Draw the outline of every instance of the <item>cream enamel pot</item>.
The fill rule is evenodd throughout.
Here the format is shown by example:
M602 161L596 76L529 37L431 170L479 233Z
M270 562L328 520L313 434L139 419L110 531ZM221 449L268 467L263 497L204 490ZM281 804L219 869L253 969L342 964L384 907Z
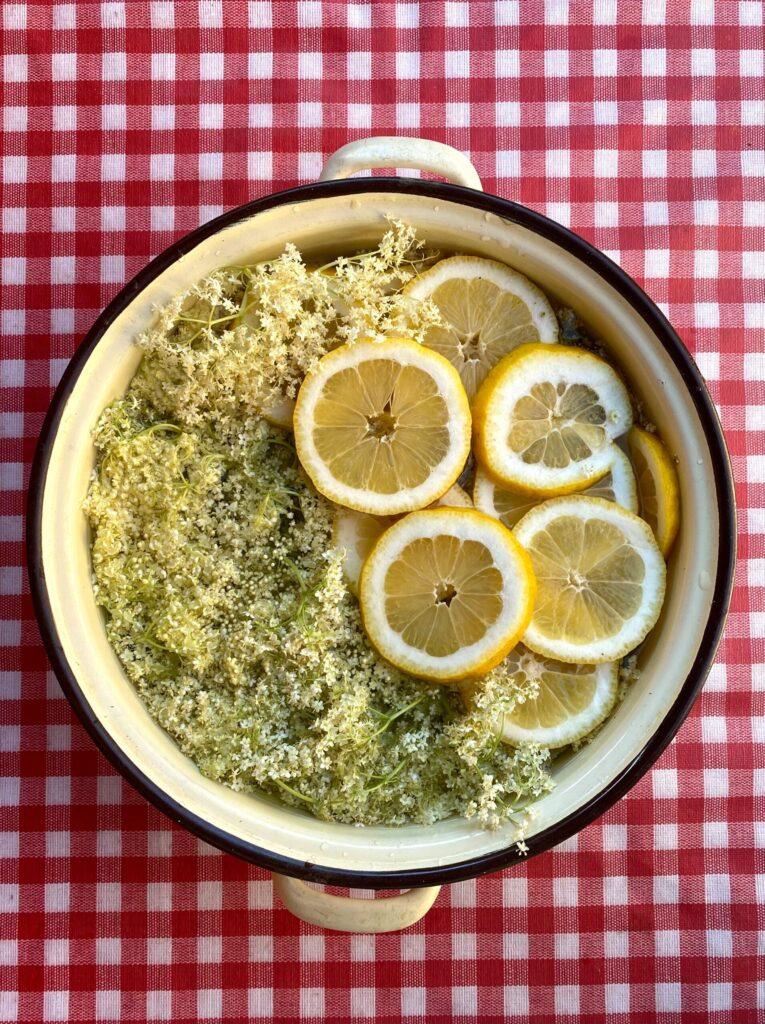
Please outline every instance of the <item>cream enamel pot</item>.
M331 157L318 183L275 194L234 209L180 240L151 263L104 310L74 356L57 389L41 433L30 483L27 540L31 589L43 640L63 691L97 744L119 771L152 803L207 842L273 871L279 892L290 910L307 921L352 931L383 931L408 926L428 911L441 885L514 865L520 859L509 828L490 832L455 817L432 826L360 828L324 822L272 800L236 793L203 777L147 713L110 646L91 590L88 528L81 507L95 459L91 432L104 406L125 391L140 359L134 337L154 320L157 307L217 267L274 258L291 241L308 257L367 249L384 231L386 214L410 223L431 246L498 259L530 276L555 301L573 308L601 339L678 460L684 522L670 561L667 597L661 619L639 654L639 679L592 743L557 763L554 791L539 801L528 853L533 856L565 840L606 810L645 773L677 731L699 691L714 658L731 593L735 552L735 514L731 471L719 422L699 371L664 316L637 285L603 254L564 228L527 208L482 192L474 167L458 152L430 141L382 138L353 143ZM299 880L378 889L411 889L407 894L381 901L347 900L312 889ZM401 177L338 180L357 170L379 166L419 167L450 179L450 185Z

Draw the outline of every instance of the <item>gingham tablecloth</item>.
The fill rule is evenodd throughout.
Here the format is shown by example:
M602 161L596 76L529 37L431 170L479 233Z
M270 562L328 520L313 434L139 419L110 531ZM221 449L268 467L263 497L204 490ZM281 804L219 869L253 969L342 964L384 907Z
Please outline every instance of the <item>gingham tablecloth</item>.
M765 645L765 118L763 3L720 0L424 2L419 3L201 2L3 3L0 494L0 1020L41 1021L472 1021L702 1022L748 1024L765 1019ZM22 563L24 489L34 445L52 389L85 330L122 284L171 241L235 203L316 177L327 154L353 137L420 133L468 152L489 190L518 200L570 226L610 254L656 298L695 355L720 409L732 453L740 511L740 562L727 634L703 695L673 745L629 796L571 841L519 869L445 888L427 919L407 933L375 937L331 934L300 924L275 904L268 875L203 845L151 808L116 775L76 722L48 668L35 625Z

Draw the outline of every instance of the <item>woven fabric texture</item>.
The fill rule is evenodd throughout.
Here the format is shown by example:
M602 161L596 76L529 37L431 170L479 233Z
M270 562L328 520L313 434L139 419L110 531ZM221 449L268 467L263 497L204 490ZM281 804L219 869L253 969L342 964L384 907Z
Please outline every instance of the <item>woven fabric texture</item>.
M752 1024L765 1018L765 109L763 4L728 0L575 0L422 3L200 2L3 3L0 283L0 1021L461 1021L554 1021ZM624 800L566 844L511 871L444 888L429 916L407 933L375 937L326 933L295 921L275 901L268 875L202 844L146 804L108 765L74 717L49 669L35 623L23 563L24 493L36 440L53 388L82 336L121 285L173 240L225 209L277 189L316 178L327 155L348 140L378 134L422 135L449 143L471 156L488 190L519 201L569 226L609 254L659 302L696 358L720 411L732 456L739 506L737 586L724 642L703 693L674 743Z

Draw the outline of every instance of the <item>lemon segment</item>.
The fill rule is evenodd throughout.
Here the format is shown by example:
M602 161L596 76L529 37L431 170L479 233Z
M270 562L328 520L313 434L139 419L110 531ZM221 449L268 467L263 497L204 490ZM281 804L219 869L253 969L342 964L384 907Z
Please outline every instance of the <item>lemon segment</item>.
M540 503L539 499L503 487L495 482L480 466L476 472L473 491L473 500L475 507L499 520L510 529L530 510ZM580 493L585 496L600 497L620 505L633 513L638 513L638 502L635 478L629 459L619 447L611 445L611 465L603 477Z
M418 301L429 299L434 302L447 326L431 328L424 339L425 344L445 356L459 372L470 401L491 368L517 346L531 342L554 343L559 339L557 319L545 295L527 278L499 262L470 256L455 256L443 260L411 281L405 288L405 294Z
M605 361L583 349L559 345L527 344L511 352L490 372L473 403L475 456L490 475L510 489L542 497L582 490L599 480L610 468L612 441L628 430L632 422L632 410L628 392L618 375Z
M636 426L628 434L629 447L637 480L641 516L651 527L661 551L666 558L676 537L680 522L680 497L677 470L670 454L658 436Z
M451 682L484 674L501 661L522 635L531 615L536 588L529 558L510 532L498 522L473 509L440 508L411 513L383 532L363 565L359 588L362 617L369 639L381 655L404 672L435 682Z
M560 748L582 739L606 719L614 707L617 696L619 662L612 662L595 665L578 665L542 657L520 644L507 657L503 666L521 689L535 682L539 688L536 696L516 705L511 712L505 714L500 725L500 734L503 741L514 746L536 744L548 748Z
M615 504L602 499L578 495L551 499L530 510L515 527L514 534L530 555L538 585L538 594L532 618L522 642L541 656L579 664L594 664L616 660L633 650L655 625L660 613L665 593L666 565L649 526L641 519Z
M295 441L299 460L319 492L335 503L374 515L394 515L425 507L454 485L468 457L470 445L470 409L458 373L444 357L404 337L380 342L360 342L344 345L325 355L303 381L298 394L294 416Z
M610 451L611 461L609 469L603 477L580 493L587 496L602 498L621 506L634 514L638 513L639 505L635 475L629 459L622 449L613 444Z
M451 488L431 505L432 508L443 507L466 508L473 508L473 502L470 496L460 485L455 483Z

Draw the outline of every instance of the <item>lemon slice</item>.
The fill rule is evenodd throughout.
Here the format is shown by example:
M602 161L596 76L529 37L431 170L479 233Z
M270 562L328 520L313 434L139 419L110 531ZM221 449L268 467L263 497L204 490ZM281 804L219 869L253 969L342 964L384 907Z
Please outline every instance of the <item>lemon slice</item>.
M459 372L468 395L471 400L490 369L517 346L531 342L553 343L559 339L557 319L545 295L527 278L499 262L470 256L455 256L443 260L411 281L405 288L405 294L416 300L432 299L448 327L432 328L425 337L425 344L444 355Z
M617 374L604 360L582 349L559 345L529 344L516 349L491 371L473 403L476 457L491 475L511 489L541 496L569 493L589 487L608 471L612 456L611 441L631 427L632 411L628 392Z
M335 503L371 514L392 515L422 508L438 498L455 483L468 457L470 445L470 410L458 373L443 356L410 340L392 338L382 342L360 342L344 345L325 355L304 380L299 391L293 420L296 446L300 462L318 490Z
M636 475L640 502L640 513L652 529L663 555L667 557L677 534L680 521L680 506L679 487L677 471L671 456L658 436L638 427L633 427L628 437L630 451Z
M536 744L548 748L562 747L583 738L605 720L614 707L617 695L619 662L612 662L595 665L578 665L541 657L520 644L507 657L503 665L520 688L532 681L536 682L539 688L537 696L515 706L512 711L504 715L500 728L502 740L514 746Z
M540 655L579 664L592 664L616 660L635 648L655 625L664 599L666 566L648 524L629 511L603 499L578 495L551 499L530 510L515 527L514 533L531 557L538 584L538 596L533 615L522 642Z
M527 555L510 532L498 522L475 510L444 508L416 512L399 520L381 535L363 566L360 582L361 615L370 640L383 657L405 672L433 681L448 682L483 674L500 662L518 640L530 618L536 586Z
M539 499L505 488L494 482L490 476L479 467L476 472L473 493L473 499L475 507L498 519L511 529L531 508L539 504ZM605 476L580 493L614 502L634 513L638 513L638 502L635 478L630 461L621 449L612 444L610 452L612 462Z

